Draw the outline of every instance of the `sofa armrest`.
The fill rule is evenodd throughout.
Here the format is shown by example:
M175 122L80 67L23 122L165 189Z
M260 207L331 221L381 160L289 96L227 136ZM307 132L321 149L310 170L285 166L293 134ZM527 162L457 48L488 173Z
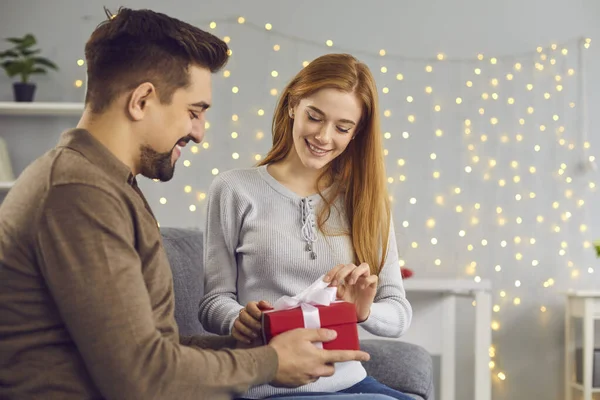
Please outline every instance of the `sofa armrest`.
M370 361L362 363L368 374L380 382L396 390L409 394L418 396L426 400L432 398L434 390L433 375L433 365L431 356L423 347L399 341L375 339L361 340L361 349L371 355Z

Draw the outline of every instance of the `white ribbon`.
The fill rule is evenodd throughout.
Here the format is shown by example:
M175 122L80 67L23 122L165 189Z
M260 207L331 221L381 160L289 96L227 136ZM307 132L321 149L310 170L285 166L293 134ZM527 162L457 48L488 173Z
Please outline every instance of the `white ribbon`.
M278 299L274 305L274 311L291 309L300 307L302 310L305 328L314 329L321 327L320 317L318 309L315 305L328 306L336 300L337 287L328 287L329 283L323 281L324 275L323 275L302 292L297 295L292 297L288 296L284 296ZM323 348L322 342L316 342L315 345L319 348Z
M323 281L324 275L323 275L302 292L293 297L287 296L283 296L276 301L274 305L274 310L285 310L295 308L302 304L327 306L336 300L337 287L328 287L329 283Z

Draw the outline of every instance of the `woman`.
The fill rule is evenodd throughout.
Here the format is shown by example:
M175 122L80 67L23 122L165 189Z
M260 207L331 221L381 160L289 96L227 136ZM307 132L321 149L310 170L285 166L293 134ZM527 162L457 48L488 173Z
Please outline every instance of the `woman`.
M324 274L326 282L338 288L338 298L355 304L359 325L378 336L399 337L409 328L412 314L411 306L405 297L387 194L376 85L368 67L348 54L329 54L316 59L298 73L283 92L273 118L273 148L256 168L232 170L221 174L214 180L209 192L205 249L205 295L200 304L199 318L204 327L214 333L233 336L242 343L253 345L259 341L261 311L283 295L296 295ZM369 378L360 362L338 363L334 375L296 389L277 388L267 385L253 387L244 398L258 398L305 393L383 393L399 399L411 398Z

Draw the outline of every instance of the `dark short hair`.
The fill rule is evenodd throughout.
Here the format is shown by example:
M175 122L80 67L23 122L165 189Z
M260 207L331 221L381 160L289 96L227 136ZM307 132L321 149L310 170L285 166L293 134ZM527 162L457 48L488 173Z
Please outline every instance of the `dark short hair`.
M209 69L212 73L219 71L228 61L229 49L225 42L213 35L189 24L161 13L148 10L134 10L120 7L116 15L105 9L108 18L95 29L85 46L85 56L87 64L87 89L85 101L93 113L99 113L106 109L115 98L145 82L151 82L157 89L161 103L170 103L174 92L178 89L189 85L189 65L196 65Z

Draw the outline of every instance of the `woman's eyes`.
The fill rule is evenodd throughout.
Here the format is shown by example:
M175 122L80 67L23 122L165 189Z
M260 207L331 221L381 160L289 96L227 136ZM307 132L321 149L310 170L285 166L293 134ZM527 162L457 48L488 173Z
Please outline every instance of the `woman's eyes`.
M307 116L310 121L318 122L322 122L322 120L315 117L309 112L307 112ZM350 128L345 128L338 126L337 127L336 127L338 130L339 131L343 133L350 133L348 132L352 129Z

